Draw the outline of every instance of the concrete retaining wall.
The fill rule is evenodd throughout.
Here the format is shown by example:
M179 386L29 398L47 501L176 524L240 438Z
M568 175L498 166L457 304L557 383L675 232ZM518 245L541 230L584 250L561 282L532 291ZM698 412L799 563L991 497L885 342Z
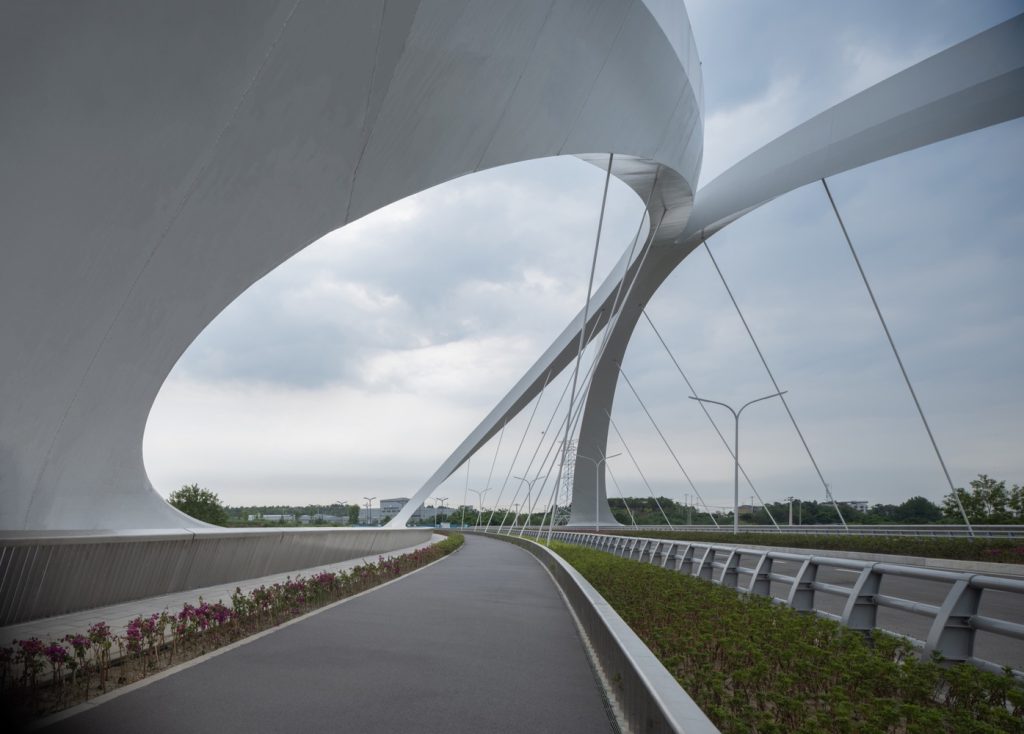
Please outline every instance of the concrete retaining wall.
M287 528L275 529L192 531L187 530L74 533L6 533L0 536L0 626L121 602L312 567L415 545L429 540L432 528L390 529Z

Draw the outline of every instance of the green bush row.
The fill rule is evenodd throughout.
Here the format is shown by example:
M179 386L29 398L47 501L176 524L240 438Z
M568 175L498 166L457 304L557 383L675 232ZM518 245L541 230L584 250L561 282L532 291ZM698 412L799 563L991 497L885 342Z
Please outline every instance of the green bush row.
M638 530L627 534L653 538L718 543L864 552L916 556L934 558L1011 563L1024 563L1024 540L1009 539L957 538L899 536L869 536L849 534L837 535L813 535L778 533L738 533L655 531Z
M748 596L652 565L638 563L595 550L553 542L552 548L574 566L629 624L718 727L725 733L905 732L909 734L1024 732L1024 692L1009 675L988 674L969 665L944 666L937 660L919 661L908 642L876 631L869 639L832 621L771 604L767 598Z

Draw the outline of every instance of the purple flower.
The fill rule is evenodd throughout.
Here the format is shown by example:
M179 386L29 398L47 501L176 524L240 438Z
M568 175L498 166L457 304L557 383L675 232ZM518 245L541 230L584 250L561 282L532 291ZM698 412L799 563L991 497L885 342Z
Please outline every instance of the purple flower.
M63 664L67 661L68 653L64 647L58 643L53 643L45 648L45 655L54 666Z

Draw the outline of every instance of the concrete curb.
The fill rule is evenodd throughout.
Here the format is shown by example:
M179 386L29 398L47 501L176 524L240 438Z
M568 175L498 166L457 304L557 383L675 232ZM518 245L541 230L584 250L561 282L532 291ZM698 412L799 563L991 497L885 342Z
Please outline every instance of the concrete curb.
M605 679L613 684L607 692L624 720L627 730L633 732L674 732L682 734L719 734L718 729L643 642L600 594L574 568L558 555L542 545L531 540L501 536L484 536L517 544L536 557L548 570L560 588L588 640Z

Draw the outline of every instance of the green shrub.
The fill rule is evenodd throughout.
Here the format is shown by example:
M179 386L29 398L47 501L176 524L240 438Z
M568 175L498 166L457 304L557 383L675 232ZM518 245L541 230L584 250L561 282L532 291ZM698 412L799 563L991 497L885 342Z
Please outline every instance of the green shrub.
M876 631L869 639L832 621L774 605L766 598L740 595L731 590L652 565L619 558L603 552L554 542L551 546L587 579L644 641L718 727L725 733L754 732L919 732L926 734L973 732L1024 732L1024 693L1009 676L992 675L967 665L942 666L938 661L918 661L908 642Z

